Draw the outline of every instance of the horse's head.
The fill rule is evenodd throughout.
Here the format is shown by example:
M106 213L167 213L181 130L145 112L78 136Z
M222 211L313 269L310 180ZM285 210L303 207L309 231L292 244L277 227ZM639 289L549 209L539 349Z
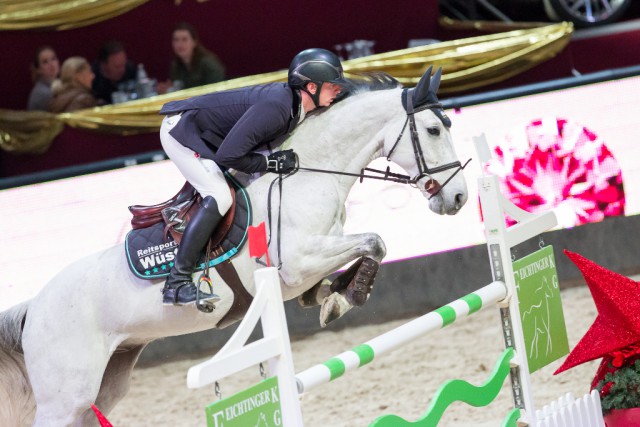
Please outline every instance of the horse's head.
M414 89L403 90L402 101L407 116L403 118L404 126L400 123L391 127L395 130L387 132L384 145L387 158L401 166L412 176L412 181L429 201L430 209L439 214L456 214L466 202L468 197L466 182L462 172L463 166L457 158L449 131L451 124L436 96L436 92L440 83L441 72L440 68L431 78L431 68L428 69ZM398 126L403 126L398 137L397 131Z

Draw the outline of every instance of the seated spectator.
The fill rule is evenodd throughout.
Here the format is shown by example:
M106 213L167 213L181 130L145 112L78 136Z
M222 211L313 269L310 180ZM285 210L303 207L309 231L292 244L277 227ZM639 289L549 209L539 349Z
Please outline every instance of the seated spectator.
M95 76L87 60L81 57L70 57L62 64L60 79L54 81L52 85L53 96L48 110L54 113L68 112L86 108L90 108L98 105L98 101L93 95L91 91L92 82Z
M114 39L103 44L99 51L98 59L92 63L92 69L95 76L92 86L94 95L105 104L110 104L113 102L112 97L112 93L118 90L118 86L123 83L135 81L136 73L136 68L135 64L127 59L127 55L124 47L122 43Z
M47 111L52 96L51 87L52 82L59 77L60 69L60 63L54 50L49 46L42 46L37 49L31 66L32 78L35 84L30 93L28 100L27 110L36 110Z
M194 27L190 23L182 22L176 25L172 33L172 46L174 54L170 69L170 78L171 82L166 82L158 84L158 93L164 93L171 87L178 89L195 87L218 82L224 80L225 74L225 68L217 56L205 48L200 42L199 37Z

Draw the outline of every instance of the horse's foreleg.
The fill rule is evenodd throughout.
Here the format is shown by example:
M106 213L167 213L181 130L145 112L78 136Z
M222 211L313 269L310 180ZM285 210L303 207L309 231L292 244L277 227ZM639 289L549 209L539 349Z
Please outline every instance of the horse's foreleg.
M308 308L322 304L325 298L334 292L343 293L350 305L356 306L360 306L364 304L370 295L375 277L379 267L378 263L369 258L360 258L331 282L329 279L324 279L302 294L298 299L300 305L304 308Z
M332 282L328 279L325 278L299 296L298 301L301 307L306 308L310 308L321 305L324 299L329 296L332 292L331 287Z
M302 306L311 305L322 298L320 319L321 327L342 316L355 305L362 305L367 300L379 263L387 252L385 246L379 235L372 233L338 236L315 236L309 240L306 247L297 249L304 255L300 260L300 265L293 264L291 270L283 272L286 274L296 270L300 281L306 277L324 277L357 258L361 258L327 288L324 280L319 282L299 299ZM289 284L296 282L284 280Z
M283 246L282 266L281 275L288 288L294 292L296 287L308 282L310 278L318 282L342 267L359 258L370 258L378 264L386 254L386 248L381 238L375 232L349 235L330 235L326 236L316 235L303 239L296 239L298 244Z

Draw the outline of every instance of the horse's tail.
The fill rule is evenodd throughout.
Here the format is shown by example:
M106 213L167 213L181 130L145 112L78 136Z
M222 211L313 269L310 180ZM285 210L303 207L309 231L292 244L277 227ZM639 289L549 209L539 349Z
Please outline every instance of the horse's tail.
M22 352L22 330L28 307L28 301L15 306L10 309L0 313L0 349L12 351Z
M22 347L22 335L23 323L27 312L28 302L26 302L15 306L8 310L0 313L0 373L0 403L0 426L11 426L30 425L33 419L35 409L35 405L26 369Z

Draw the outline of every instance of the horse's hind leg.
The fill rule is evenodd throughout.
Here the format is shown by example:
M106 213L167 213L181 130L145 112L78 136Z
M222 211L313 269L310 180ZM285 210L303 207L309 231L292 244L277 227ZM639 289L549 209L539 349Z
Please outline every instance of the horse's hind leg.
M44 317L34 320L35 315L27 318L27 323L23 337L23 345L25 360L37 406L33 427L98 426L97 418L92 415L91 405L98 395L104 371L109 359L110 344L104 340L104 336L91 326L93 322L78 322L70 324L60 317L57 322L51 322Z
M147 344L121 351L119 350L112 354L104 374L102 384L95 404L102 413L107 415L128 392L130 385L132 371L142 351Z

